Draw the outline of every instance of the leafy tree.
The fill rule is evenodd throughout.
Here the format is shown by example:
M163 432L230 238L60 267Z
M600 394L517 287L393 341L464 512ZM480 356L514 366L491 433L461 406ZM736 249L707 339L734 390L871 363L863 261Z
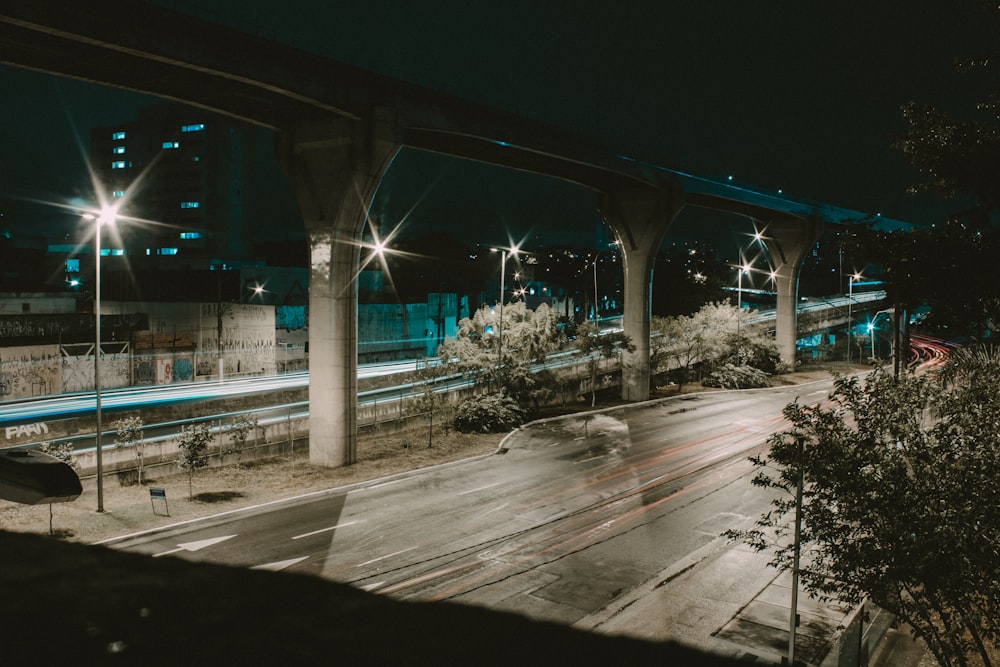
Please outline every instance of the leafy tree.
M997 659L993 646L1000 638L1000 517L1000 483L995 472L1000 468L1000 354L985 350L961 355L939 376L907 374L897 380L878 370L863 383L855 377L836 379L830 407L792 403L784 410L792 428L771 438L769 454L751 459L760 470L752 483L782 492L772 503L773 509L758 520L756 529L728 533L758 549L773 551L772 566L790 569L794 552L791 527L799 472L804 480L801 500L802 542L809 545L811 558L801 569L802 584L815 596L856 603L866 597L910 624L925 641L942 666L965 666L974 655L987 666Z
M502 326L498 326L499 309L481 308L470 318L464 318L459 324L456 338L446 340L439 350L439 356L450 371L457 371L475 380L478 385L502 390L513 399L523 404L536 404L543 393L548 376L533 373L532 364L543 361L548 353L558 350L565 338L558 324L558 316L544 303L532 312L522 301L504 305Z
M587 356L590 374L591 394L591 408L596 404L596 392L599 361L603 359L607 369L607 364L610 360L620 356L625 351L632 352L636 349L629 336L622 331L614 331L601 333L596 325L592 322L585 322L578 327L577 336L573 344L582 354Z
M963 54L956 64L966 77L978 76L991 92L973 108L945 112L935 106L912 101L901 109L908 128L893 144L918 171L922 179L909 190L935 192L946 198L963 198L961 209L948 223L919 233L887 235L876 242L876 258L886 266L890 293L897 310L925 303L931 308L928 325L951 337L985 338L1000 311L1000 290L991 278L999 241L995 222L1000 203L1000 85L996 76L1000 41L994 38L989 53ZM1000 6L993 2L980 1L984 31L1000 38Z
M120 447L131 447L137 461L137 477L139 486L143 486L143 472L145 441L143 435L143 429L144 423L141 417L133 416L120 419L114 422L113 426L116 430L115 446Z
M243 415L234 417L227 429L229 440L228 445L221 448L221 453L226 454L235 453L237 456L237 464L241 461L242 452L246 449L248 440L251 433L256 433L256 429L258 425L258 420L255 414L250 413Z
M416 375L416 384L422 393L412 402L411 411L416 414L426 414L428 418L428 448L433 447L433 426L435 412L447 410L450 404L447 392L438 391L440 380L448 374L449 370L445 364L433 364L418 368Z
M180 455L178 463L180 468L188 473L189 487L189 498L193 497L192 483L194 471L208 465L207 449L209 445L214 439L214 435L205 423L183 425L178 444Z
M41 452L54 457L71 467L74 471L80 471L80 464L74 460L72 455L74 450L72 443L54 443L47 441L40 444L39 449ZM49 535L55 535L53 523L53 503L48 503L49 507Z
M982 340L989 337L993 324L1000 316L1000 286L993 277L993 266L1000 248L1000 230L954 219L930 228L906 233L900 232L885 233L872 230L858 232L855 253L865 252L865 256L882 266L890 300L900 310L911 310L923 304L930 309L924 324L925 328L948 338Z
M691 316L653 317L651 323L651 364L655 372L670 372L677 380L679 387L701 375L708 375L728 364L737 368L749 367L770 374L780 369L780 355L776 342L763 328L745 325L747 314L728 302L714 302L705 304ZM737 371L742 376L756 375L750 372Z
M80 467L79 463L74 460L72 455L74 450L72 443L54 443L47 441L39 444L39 450L43 453L50 455L65 463L75 470L79 471Z

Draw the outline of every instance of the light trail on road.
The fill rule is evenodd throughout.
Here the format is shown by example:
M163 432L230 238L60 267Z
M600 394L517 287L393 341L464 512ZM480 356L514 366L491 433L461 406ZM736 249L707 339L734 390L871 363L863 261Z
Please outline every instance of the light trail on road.
M694 562L728 548L720 533L754 519L771 503L772 492L751 487L754 469L747 456L765 451L768 438L788 427L781 410L793 398L810 401L832 384L827 380L814 385L745 392L712 392L546 421L521 428L504 441L504 453L263 508L231 519L119 543L121 548L260 569L283 570L329 578L368 591L414 602L447 600L491 607L564 623L574 623L648 581L669 566L700 554Z

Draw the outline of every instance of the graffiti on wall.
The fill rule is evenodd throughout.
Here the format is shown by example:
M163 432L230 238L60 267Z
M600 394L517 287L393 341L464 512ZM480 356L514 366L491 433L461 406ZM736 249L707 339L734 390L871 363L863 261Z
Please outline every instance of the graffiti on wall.
M95 383L94 343L87 344L69 344L62 346L61 370L62 392L93 391ZM106 343L101 344L101 387L106 388L126 387L131 384L129 343L125 342Z
M59 345L33 345L5 349L0 367L0 394L5 398L27 398L61 391L59 364Z
M38 438L46 436L49 432L49 428L47 424L43 422L27 424L6 427L5 434L7 441L12 440L26 438Z

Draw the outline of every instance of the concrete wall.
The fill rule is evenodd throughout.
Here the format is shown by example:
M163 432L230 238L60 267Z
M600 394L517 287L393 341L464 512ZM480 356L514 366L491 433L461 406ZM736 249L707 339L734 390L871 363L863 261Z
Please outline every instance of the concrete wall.
M190 334L194 350L186 350L178 354L168 350L160 350L161 354L143 360L141 378L147 382L154 377L156 382L179 381L217 377L219 372L219 326L221 320L222 334L222 354L225 376L275 373L275 307L270 305L222 303L111 302L101 309L106 314L141 312L148 314L150 332L155 335L173 335ZM173 373L173 380L168 379Z
M57 343L48 345L32 345L0 349L0 399L13 399L61 393L63 385L60 370L60 347Z
M60 295L45 293L27 293L13 294L5 293L0 295L0 315L46 314L63 313L75 313L77 308L77 297L73 294ZM93 310L91 307L91 318Z

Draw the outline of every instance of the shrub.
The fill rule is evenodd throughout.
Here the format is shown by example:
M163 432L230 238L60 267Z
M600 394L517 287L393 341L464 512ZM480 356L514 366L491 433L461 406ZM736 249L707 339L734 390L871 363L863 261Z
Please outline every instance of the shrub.
M494 393L477 396L467 399L458 405L454 421L454 427L457 431L467 433L498 433L512 430L523 424L525 417L525 412L520 405L505 393Z
M717 370L713 372L703 382L703 386L731 389L757 388L770 386L769 375L761 370L748 366L737 366L727 363Z

